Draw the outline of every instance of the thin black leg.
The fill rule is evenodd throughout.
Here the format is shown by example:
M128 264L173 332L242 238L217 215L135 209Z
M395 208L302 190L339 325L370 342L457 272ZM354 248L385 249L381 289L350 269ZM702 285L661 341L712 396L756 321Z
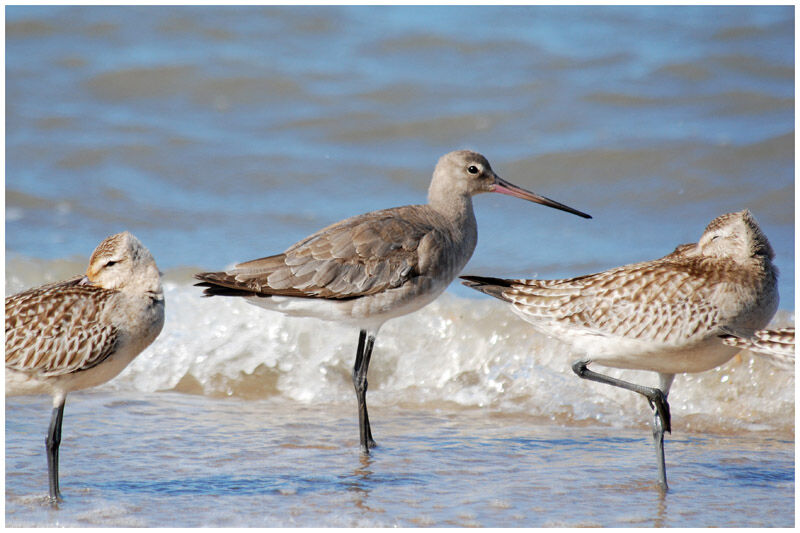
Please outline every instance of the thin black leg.
M588 363L584 361L577 361L572 366L573 371L582 378L622 388L636 392L646 397L651 407L654 411L653 435L656 452L659 475L659 485L665 492L668 488L666 477L666 472L664 450L664 431L671 432L671 418L667 395L669 387L672 382L673 375L660 375L661 382L666 391L657 388L647 387L608 376L592 371L587 368Z
M46 446L49 480L49 494L51 503L57 503L63 499L59 490L58 469L59 446L61 441L62 422L65 403L65 397L58 406L53 409L48 433L45 441Z
M358 404L360 439L361 453L369 455L369 449L377 446L372 437L366 402L366 394L368 386L367 377L368 368L375 339L375 334L368 334L367 330L360 330L359 340L355 363L352 376Z

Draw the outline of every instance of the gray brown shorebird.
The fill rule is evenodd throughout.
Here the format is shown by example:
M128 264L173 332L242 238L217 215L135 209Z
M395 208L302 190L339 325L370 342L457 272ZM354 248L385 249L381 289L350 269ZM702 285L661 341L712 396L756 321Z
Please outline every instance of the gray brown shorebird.
M510 303L512 310L542 333L560 339L586 355L572 365L573 371L582 378L627 389L645 396L655 412L653 432L658 462L660 487L667 489L663 443L664 431L671 432L670 412L667 397L675 374L707 371L728 361L738 350L721 342L719 335L734 332L747 337L768 323L778 306L777 271L772 263L773 249L750 213L745 210L720 216L710 223L697 243L678 246L671 254L656 260L627 265L602 272L569 279L547 280L506 279L463 275L464 285ZM607 376L587 369L592 362L607 367L658 372L660 384L657 388L647 387Z
M296 243L283 253L239 264L225 272L208 272L195 275L206 296L236 296L254 304L292 316L312 317L354 325L361 329L352 376L357 397L361 451L366 454L376 445L371 433L366 403L367 373L374 342L379 329L386 320L416 311L434 300L449 284L469 260L477 243L477 227L471 196L486 192L502 193L589 218L586 214L518 187L497 176L484 156L470 151L455 151L441 157L434 171L426 205L412 205L371 212L335 223Z
M53 503L61 500L58 475L59 448L66 395L70 392L99 385L115 377L158 336L164 323L164 298L158 269L150 252L130 233L124 232L107 237L94 251L85 274L68 280L27 290L5 299L5 355L6 359L5 388L6 395L49 394L53 397L53 411L46 439L50 498Z
M755 354L760 355L770 363L785 370L793 370L795 365L795 327L789 327L777 329L764 329L754 332L751 337L741 336L734 333L720 336L725 344L750 351Z

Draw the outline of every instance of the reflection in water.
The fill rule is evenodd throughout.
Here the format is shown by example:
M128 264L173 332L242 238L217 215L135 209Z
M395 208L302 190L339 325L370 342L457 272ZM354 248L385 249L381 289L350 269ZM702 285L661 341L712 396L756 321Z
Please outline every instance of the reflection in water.
M346 483L347 485L347 490L351 492L354 496L354 502L356 507L361 510L371 514L377 511L367 504L371 488L371 479L373 472L370 468L374 459L371 456L363 454L359 454L359 466L354 470L353 474Z
M662 528L666 526L665 521L667 503L666 502L668 495L668 493L661 489L662 488L657 484L657 509L654 518L653 522L652 527L658 528Z

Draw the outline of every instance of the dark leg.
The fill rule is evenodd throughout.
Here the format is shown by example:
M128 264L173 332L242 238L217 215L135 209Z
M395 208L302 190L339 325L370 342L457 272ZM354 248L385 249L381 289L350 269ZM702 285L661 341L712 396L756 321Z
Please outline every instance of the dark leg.
M668 487L666 477L666 471L664 451L664 430L661 419L658 413L654 413L653 430L653 435L656 451L659 480L659 484L663 491L667 491Z
M592 371L587 368L588 363L584 361L576 361L571 368L581 378L622 388L636 392L646 397L651 407L655 411L653 427L653 434L656 451L659 473L659 484L663 490L667 490L666 472L663 441L665 431L671 432L671 419L667 395L674 375L660 375L661 387L665 389L647 387L608 376Z
M358 405L360 437L361 453L369 455L369 449L377 446L372 437L366 402L366 394L368 386L367 377L368 368L376 334L367 332L367 330L361 330L360 333L356 359L352 377L357 397Z
M661 420L664 431L671 432L671 417L666 395L663 391L657 388L646 387L594 372L588 369L588 363L584 361L577 361L572 366L573 371L581 378L603 383L633 391L643 395L647 398L650 405L657 413Z
M59 448L61 437L63 413L65 404L65 397L58 406L53 409L49 428L46 440L46 447L49 478L49 493L51 502L56 503L62 500L59 489L58 472L58 460Z

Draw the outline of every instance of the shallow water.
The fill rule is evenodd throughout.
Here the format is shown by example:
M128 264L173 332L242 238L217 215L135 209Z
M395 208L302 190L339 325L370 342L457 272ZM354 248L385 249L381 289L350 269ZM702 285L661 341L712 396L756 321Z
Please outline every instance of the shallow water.
M767 435L711 436L677 432L666 444L670 492L664 496L656 486L654 456L647 430L555 426L527 417L480 409L432 408L426 411L393 407L373 407L373 430L380 445L369 458L360 457L351 406L335 403L304 407L278 399L252 401L174 394L78 393L67 404L61 453L63 503L56 512L45 503L46 471L41 437L49 415L42 399L24 398L7 403L6 522L7 526L47 525L68 526L462 526L729 526L792 526L794 522L794 464L792 439Z
M480 241L465 273L547 278L577 275L665 255L679 243L696 241L708 221L723 213L749 207L775 247L782 301L774 325L794 323L794 12L791 7L518 8L370 8L366 7L138 8L6 8L6 294L82 272L93 248L109 234L128 228L149 247L166 276L167 320L162 334L121 376L97 390L69 395L64 424L62 483L66 501L57 512L44 505L47 483L43 441L50 409L47 398L10 398L6 403L6 525L163 526L239 525L562 526L790 526L794 524L794 375L746 352L709 373L678 376L670 393L674 428L665 445L671 491L662 498L656 488L648 404L624 391L577 379L568 366L576 356L556 341L538 335L501 305L455 283L441 298L418 313L388 322L378 338L370 371L370 413L379 447L370 459L360 458L350 373L358 332L330 324L287 318L234 301L201 299L189 275L273 253L331 222L369 210L423 201L434 163L446 151L466 147L485 153L501 177L593 215L592 221L495 194L475 199ZM616 371L612 374L655 384L653 375Z

